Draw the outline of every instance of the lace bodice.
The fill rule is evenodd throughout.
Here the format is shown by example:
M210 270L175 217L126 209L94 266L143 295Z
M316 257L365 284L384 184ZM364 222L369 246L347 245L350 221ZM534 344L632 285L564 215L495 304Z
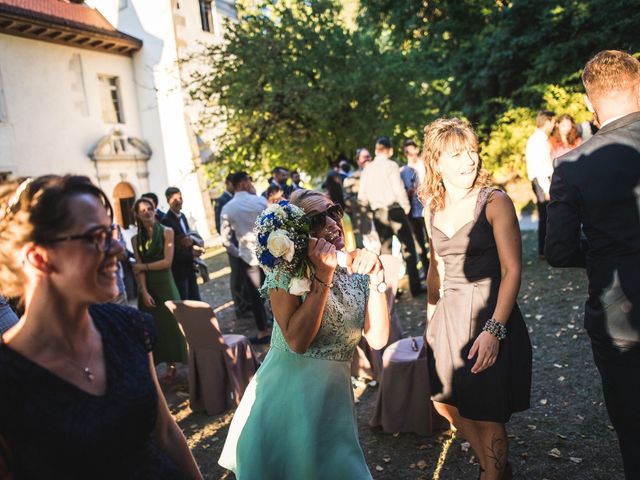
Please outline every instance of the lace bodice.
M344 268L338 267L335 272L333 281L334 285L330 292L323 315L320 328L309 349L302 355L310 357L341 361L350 361L354 350L361 338L369 292L369 279L367 275L349 275ZM290 278L286 275L268 272L261 291L265 295L269 289L277 288L288 289ZM276 321L273 327L271 347L286 351L292 352L287 343Z

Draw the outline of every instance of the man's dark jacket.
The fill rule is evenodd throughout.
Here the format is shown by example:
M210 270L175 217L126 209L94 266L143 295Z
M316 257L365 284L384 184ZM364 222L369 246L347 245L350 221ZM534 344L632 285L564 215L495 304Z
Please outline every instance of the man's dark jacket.
M640 111L625 116L606 125L584 144L556 160L550 193L545 254L550 265L558 267L586 267L589 281L588 299L585 306L585 326L587 330L625 342L640 343Z
M180 279L187 277L195 272L193 264L193 254L191 248L187 249L181 246L181 239L189 233L190 229L188 222L184 214L180 212L180 218L172 211L168 210L161 222L165 226L172 228L174 232L175 243L174 254L172 265L172 271L175 278ZM187 227L187 231L185 232L180 222L181 217Z
M221 212L223 207L233 198L233 194L225 190L220 197L217 198L215 202L214 212L215 218L215 224L217 232L220 234L221 230Z

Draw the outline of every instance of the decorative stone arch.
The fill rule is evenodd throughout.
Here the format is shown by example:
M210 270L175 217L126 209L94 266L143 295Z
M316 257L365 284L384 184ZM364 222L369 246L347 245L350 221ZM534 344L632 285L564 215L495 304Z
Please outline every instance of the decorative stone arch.
M127 182L122 181L116 185L113 191L112 197L114 200L114 211L117 223L121 225L123 229L127 229L130 225L136 223L132 211L132 209L136 195L133 186Z

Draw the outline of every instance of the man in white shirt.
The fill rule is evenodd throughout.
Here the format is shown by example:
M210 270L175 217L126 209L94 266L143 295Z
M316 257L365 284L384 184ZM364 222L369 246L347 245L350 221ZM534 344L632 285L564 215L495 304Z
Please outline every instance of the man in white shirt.
M526 158L527 174L529 179L532 183L533 190L536 197L539 221L538 226L538 251L540 259L544 259L544 247L546 234L547 212L547 206L549 199L549 191L551 179L553 172L553 165L551 155L551 145L549 141L549 137L555 125L555 117L553 112L545 111L540 111L537 116L536 121L536 129L528 140L526 148Z
M417 257L412 230L407 216L410 212L411 206L401 178L399 166L391 159L393 152L390 139L386 137L380 137L376 142L374 160L362 171L358 196L358 201L366 205L373 211L374 219L374 224L380 238L382 254L390 254L393 235L397 236L401 244L403 257L406 264L412 296L416 296L427 291L421 284L417 268Z
M258 291L264 280L264 274L259 266L259 262L255 252L256 243L257 239L253 229L256 221L261 212L268 207L268 202L264 197L256 195L256 191L251 178L246 172L238 172L232 176L234 196L221 210L221 236L228 255L239 259L239 269L242 280L247 289L248 298L258 330L258 336L250 340L255 343L268 343L270 339L267 314L264 302Z

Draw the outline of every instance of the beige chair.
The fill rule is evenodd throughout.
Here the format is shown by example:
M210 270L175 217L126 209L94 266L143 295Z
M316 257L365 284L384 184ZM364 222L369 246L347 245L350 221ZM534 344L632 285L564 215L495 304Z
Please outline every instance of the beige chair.
M390 315L390 330L387 346L403 337L402 329L396 311L395 300L397 292L402 261L398 258L388 254L380 255L380 260L383 265L385 273L385 282L387 285L387 299ZM382 354L384 350L375 350L370 347L364 337L362 337L357 347L352 360L351 371L352 376L372 380L378 380L382 369Z
M426 350L422 337L410 337L398 341L387 347L382 358L383 367L374 416L370 422L370 426L381 426L384 431L389 433L402 432L412 432L421 435L431 435L434 430L444 429L448 427L447 422L435 412L430 397L429 375L427 365Z
M190 404L193 411L205 411L210 415L219 414L238 405L247 386L256 371L258 364L251 344L245 336L234 334L221 334L218 322L210 305L204 302L187 300L178 302L168 301L164 303L172 313L182 328L189 346L188 372Z

